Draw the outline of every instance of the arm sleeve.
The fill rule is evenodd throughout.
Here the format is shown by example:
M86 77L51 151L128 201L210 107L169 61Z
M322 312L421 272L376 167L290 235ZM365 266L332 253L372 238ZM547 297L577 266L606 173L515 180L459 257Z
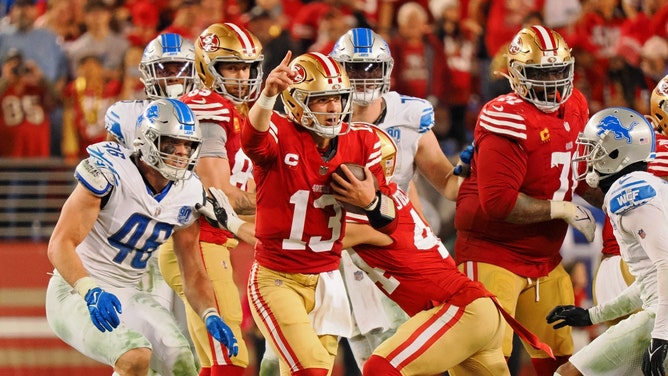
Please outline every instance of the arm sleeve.
M480 203L483 211L492 218L502 220L507 217L515 205L526 171L526 155L520 146L514 141L504 137L489 134L480 140L477 146L476 166L477 170Z
M662 209L654 204L655 200L653 202L645 204L632 210L623 217L622 225L626 230L627 226L635 235L636 239L647 254L652 263L656 268L656 274L657 294L658 300L656 310L656 319L652 333L652 338L656 338L668 340L668 235L665 229L668 228L668 218Z
M225 146L228 138L225 129L216 123L206 122L202 122L201 124L203 144L200 153L200 157L218 157L228 159L227 150Z
M641 308L642 306L642 301L640 297L640 284L635 282L628 287L618 296L614 299L604 304L593 307L589 309L590 318L593 324L596 324L615 319L629 314Z
M278 132L275 125L272 122L268 131L262 132L257 130L248 122L242 127L241 138L241 144L243 152L256 164L261 165L265 165L271 163L275 158L278 153L277 147L278 145Z

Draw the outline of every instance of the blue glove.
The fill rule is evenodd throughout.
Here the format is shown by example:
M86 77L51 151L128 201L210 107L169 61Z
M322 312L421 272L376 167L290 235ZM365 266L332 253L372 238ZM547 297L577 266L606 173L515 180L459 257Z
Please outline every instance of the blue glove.
M475 149L473 144L467 146L464 150L461 151L459 157L459 161L455 167L453 173L454 175L464 177L468 177L470 174L470 163L473 157Z
M208 332L218 341L228 348L228 357L238 356L238 342L229 326L225 324L221 317L215 314L207 315L205 322Z
M120 320L117 313L122 313L121 303L116 296L103 290L99 287L96 287L89 290L85 296L85 300L87 304L91 319L94 325L102 332L108 331L110 332L120 324Z
M664 361L668 351L668 341L662 339L652 338L650 345L647 349L643 357L642 370L644 376L665 376Z

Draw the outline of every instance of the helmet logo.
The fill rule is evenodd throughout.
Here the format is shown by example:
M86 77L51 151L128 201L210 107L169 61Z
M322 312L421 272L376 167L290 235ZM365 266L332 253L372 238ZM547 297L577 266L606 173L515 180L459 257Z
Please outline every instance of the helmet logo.
M159 114L159 105L155 104L146 109L145 114L146 118L152 123L158 118Z
M604 132L609 131L614 135L616 140L625 139L627 143L631 143L631 137L630 132L639 122L634 122L629 125L629 128L626 128L618 118L612 115L608 115L601 120L597 126L599 130L597 131L597 135L601 136Z
M666 81L662 80L659 84L656 89L658 93L664 95L668 95L668 81Z
M522 40L518 35L511 43L508 48L508 50L509 54L514 55L521 53L522 49Z
M293 81L296 85L302 82L306 79L306 72L305 68L301 65L297 64L292 67L292 70L295 74L295 78L294 76Z
M548 63L556 63L557 61L557 57L552 56L547 58Z
M217 35L213 34L206 34L208 35L200 36L199 38L199 42L202 49L206 52L212 52L217 51L220 47L220 41Z

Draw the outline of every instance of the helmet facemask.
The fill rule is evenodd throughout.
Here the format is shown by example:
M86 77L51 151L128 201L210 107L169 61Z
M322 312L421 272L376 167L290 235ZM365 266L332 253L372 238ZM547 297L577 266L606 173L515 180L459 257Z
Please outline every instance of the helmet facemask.
M351 85L353 92L353 99L354 103L363 106L367 106L380 97L389 90L390 84L390 69L387 63L355 62L343 63L345 69L349 76Z
M145 88L148 97L154 99L166 97L171 98L178 98L194 89L196 80L195 76L194 63L190 61L169 60L163 59L164 60L151 63L141 67L142 75L149 78L142 78Z
M510 82L512 88L519 96L532 103L540 110L544 112L549 113L556 111L571 95L573 88L574 66L574 59L566 62L551 65L531 64L523 64L519 62L514 62L510 64L509 71L511 78Z
M335 94L329 93L310 93L297 89L288 89L291 93L292 98L301 108L302 113L300 119L295 119L299 124L315 133L319 136L324 138L331 139L339 135L347 133L350 129L343 126L344 121L348 119L352 113L350 97L352 93L350 89L337 91ZM333 95L340 95L342 108L340 112L317 112L310 109L309 103L313 100L319 97L328 97ZM318 120L318 116L327 118L331 123L322 123ZM284 105L290 105L284 101Z
M255 101L260 95L263 75L262 60L257 60L252 62L224 59L220 57L208 64L207 68L213 80L212 89L216 92L230 99L237 104L251 102ZM249 64L250 73L248 78L226 78L219 72L224 64Z

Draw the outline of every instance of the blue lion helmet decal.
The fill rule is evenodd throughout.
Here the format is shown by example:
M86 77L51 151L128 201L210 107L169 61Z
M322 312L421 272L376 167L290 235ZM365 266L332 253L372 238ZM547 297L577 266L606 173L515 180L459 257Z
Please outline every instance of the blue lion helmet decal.
M598 125L597 135L600 136L606 131L609 131L614 134L616 140L625 139L627 143L631 144L631 137L630 133L633 128L638 124L638 122L634 122L629 125L629 128L626 128L622 123L616 116L612 115L608 115L601 120Z

